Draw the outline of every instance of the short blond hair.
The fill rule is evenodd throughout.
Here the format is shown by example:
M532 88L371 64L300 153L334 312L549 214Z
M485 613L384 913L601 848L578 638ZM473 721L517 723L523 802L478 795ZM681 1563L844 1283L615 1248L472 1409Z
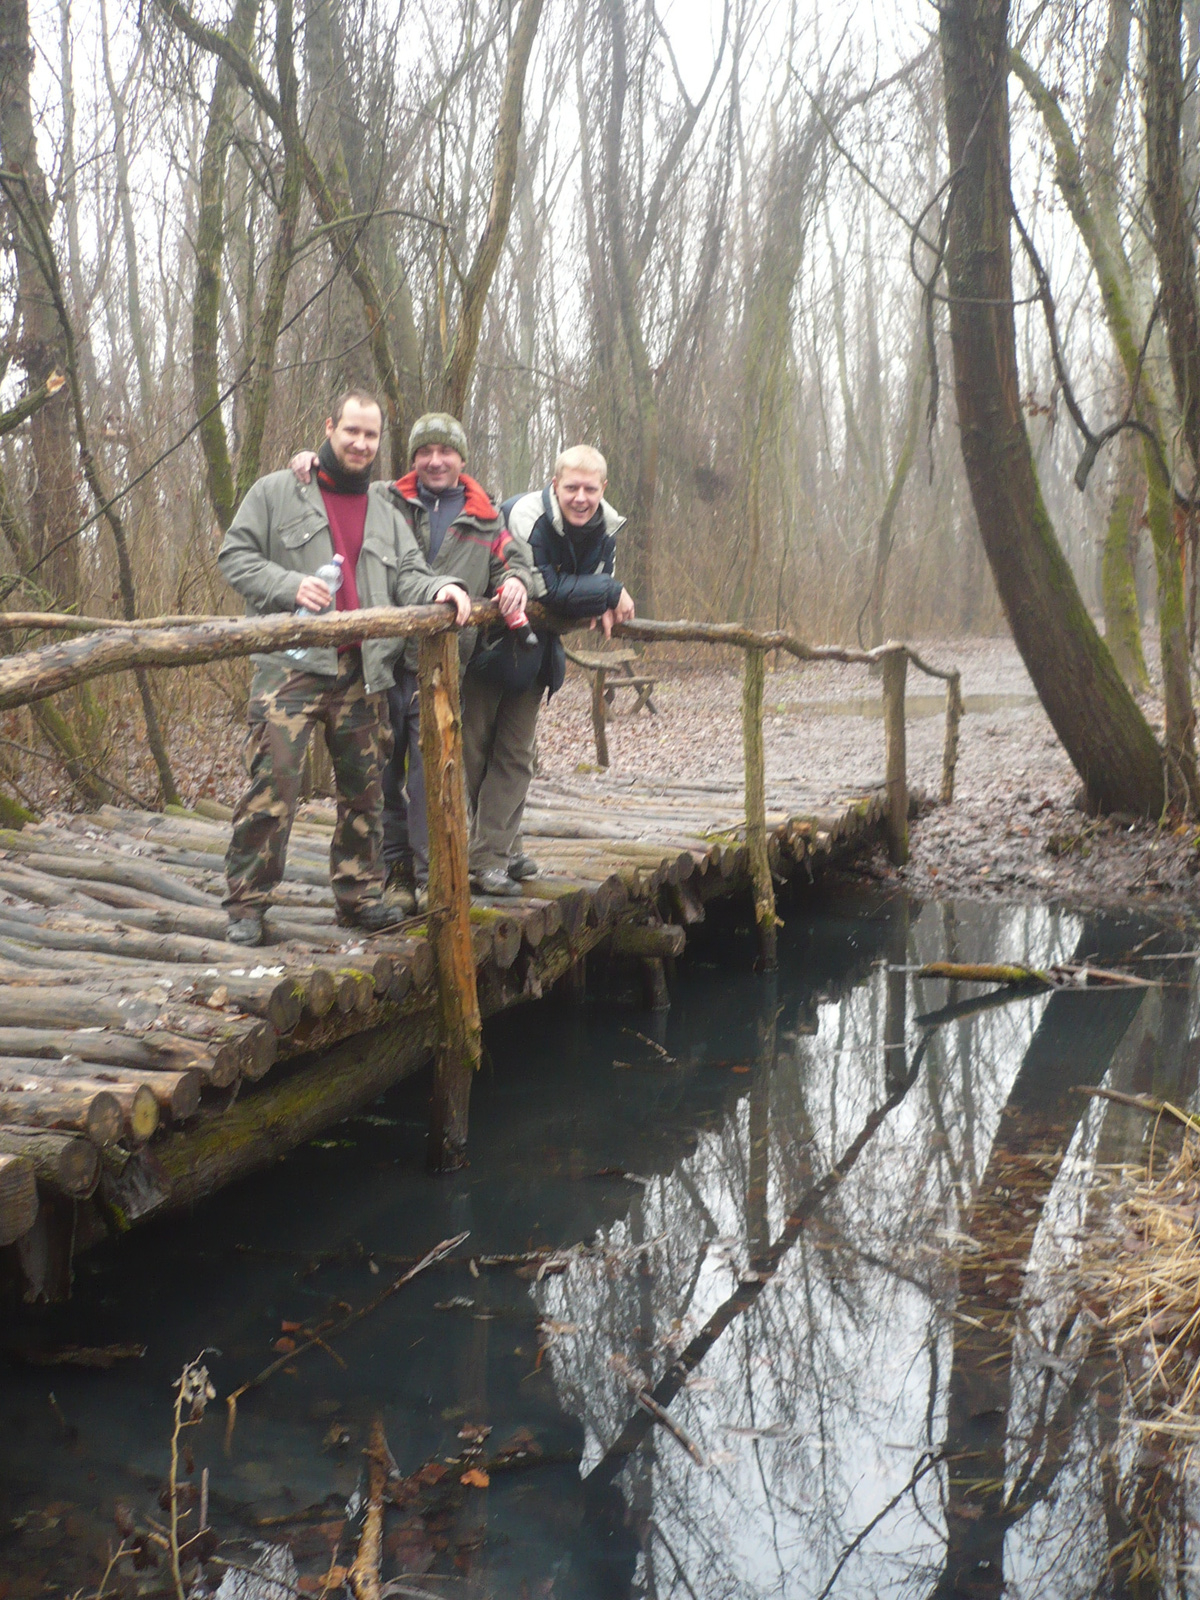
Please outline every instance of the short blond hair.
M554 465L553 477L556 482L568 470L573 469L596 473L606 484L608 473L606 458L600 452L592 447L582 444L567 448L560 452Z

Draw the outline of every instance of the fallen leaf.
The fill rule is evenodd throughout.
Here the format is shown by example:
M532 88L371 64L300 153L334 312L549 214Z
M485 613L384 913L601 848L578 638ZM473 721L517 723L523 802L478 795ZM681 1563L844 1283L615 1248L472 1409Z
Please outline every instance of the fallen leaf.
M274 1343L272 1347L275 1351L281 1354L292 1354L297 1348L296 1341L286 1336L277 1339Z
M301 1331L303 1325L299 1322L295 1321L283 1320L280 1325L282 1334L289 1334Z
M463 1485L482 1489L489 1487L490 1479L487 1473L477 1468L470 1468L460 1476L460 1481Z

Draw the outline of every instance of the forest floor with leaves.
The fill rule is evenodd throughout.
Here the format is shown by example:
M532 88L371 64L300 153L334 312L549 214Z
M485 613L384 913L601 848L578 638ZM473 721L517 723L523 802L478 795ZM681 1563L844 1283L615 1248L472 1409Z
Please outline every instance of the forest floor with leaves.
M1086 906L1134 902L1187 909L1200 897L1200 825L1166 818L1160 826L1118 816L1092 820L1074 806L1080 783L1049 724L1011 640L995 638L929 642L918 646L931 664L961 668L965 703L954 805L929 809L912 826L912 861L898 875L878 856L867 870L901 880L920 897L985 896ZM768 779L798 778L827 800L882 779L884 761L879 679L858 666L783 661L767 675L765 695ZM658 715L618 716L608 728L612 771L673 780L741 777L740 662L714 664L712 651L650 651ZM241 788L244 727L235 711L236 687L224 681L216 694L192 677L184 704L170 718L170 743L179 786L187 803L202 796L233 804ZM588 680L573 670L564 688L544 710L539 727L539 770L551 778L595 769ZM908 755L910 784L932 796L940 787L944 716L943 686L910 668L908 683ZM156 781L131 694L108 721L104 772L119 784L118 803L150 803ZM54 762L33 755L28 713L13 713L0 726L3 763L20 785L4 787L41 811L65 808L66 794ZM1145 708L1153 721L1159 709L1151 694Z
M1054 733L1012 642L1006 638L928 642L917 647L932 665L960 667L966 708L961 731L955 802L926 811L912 826L912 860L899 874L878 858L870 871L899 879L920 897L976 896L1106 906L1130 902L1186 908L1200 898L1200 827L1168 818L1159 827L1121 816L1092 820L1074 805L1080 782ZM879 681L861 666L788 664L768 674L764 699L767 778L798 777L828 797L883 779L884 754ZM678 778L741 777L740 671L678 662L666 666L655 696L659 716L618 717L609 727L612 769ZM909 667L907 739L910 784L935 797L940 787L944 724L944 686ZM539 747L542 772L559 775L594 760L587 685L571 679L540 726ZM1159 709L1151 694L1144 708L1154 721Z

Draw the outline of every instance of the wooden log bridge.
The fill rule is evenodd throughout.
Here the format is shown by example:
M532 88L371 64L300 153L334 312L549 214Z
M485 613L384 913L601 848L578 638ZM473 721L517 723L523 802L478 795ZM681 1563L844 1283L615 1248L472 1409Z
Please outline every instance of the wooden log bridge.
M910 662L948 681L943 799L951 798L959 712L958 674L932 670L899 643L868 652L812 648L787 636L695 623L631 623L631 639L696 638L745 650L745 783L661 783L608 771L532 784L523 829L543 868L515 900L469 900L455 642L442 607L390 613L391 630L421 637L422 735L431 821L430 913L377 936L338 928L327 871L333 807L307 806L293 829L285 876L266 919L271 942L253 951L227 943L223 869L231 812L213 802L155 812L109 807L84 815L59 814L0 836L0 1277L34 1300L68 1293L72 1250L194 1201L255 1170L362 1107L433 1056L435 1064L430 1160L439 1169L462 1163L471 1077L479 1061L481 1019L559 986L577 998L587 955L602 948L646 968L652 1005L666 998L662 969L715 898L751 897L763 965L774 963L776 881L809 880L885 840L895 860L905 856L909 799L904 764L904 669ZM801 781L766 784L762 740L763 664L772 648L801 657L883 663L888 772L878 787L833 798L808 792ZM166 628L99 628L83 639L0 661L0 697L32 684L30 659L48 654L56 686L133 664L129 657L70 655L93 640L134 642L134 657L162 651L166 633L177 663L213 658L208 622L174 618ZM222 654L363 635L378 612L312 619L274 618L220 623ZM28 625L87 626L88 619L21 619ZM229 649L228 630L242 628L239 650Z

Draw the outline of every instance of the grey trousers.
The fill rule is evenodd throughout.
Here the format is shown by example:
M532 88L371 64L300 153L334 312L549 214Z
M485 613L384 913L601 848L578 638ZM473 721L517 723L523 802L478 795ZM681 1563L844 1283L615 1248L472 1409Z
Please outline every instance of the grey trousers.
M462 709L464 760L468 801L472 815L469 867L472 872L506 868L516 848L528 787L533 774L536 722L543 692L541 688L521 692L507 691L467 672L462 678Z
M427 882L429 866L426 797L420 745L418 682L416 674L398 666L394 686L388 690L388 702L394 745L391 758L383 767L383 858L386 870L398 862L411 865L415 881L422 885Z

